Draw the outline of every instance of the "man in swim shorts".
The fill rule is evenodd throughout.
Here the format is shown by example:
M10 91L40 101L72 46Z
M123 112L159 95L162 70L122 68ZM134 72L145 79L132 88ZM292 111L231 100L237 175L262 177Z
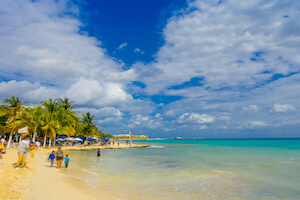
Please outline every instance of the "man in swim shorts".
M59 147L57 152L56 153L57 167L57 168L61 168L61 165L64 158L64 155L61 147Z

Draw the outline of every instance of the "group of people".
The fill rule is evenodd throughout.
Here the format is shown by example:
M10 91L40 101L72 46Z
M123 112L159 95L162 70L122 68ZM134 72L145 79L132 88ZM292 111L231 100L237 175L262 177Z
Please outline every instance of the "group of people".
M30 140L28 136L26 136L19 142L19 146L17 152L18 156L18 160L16 164L16 169L22 168L26 167L26 162L28 154L31 153L31 157L34 158L34 153L36 148L37 150L40 146L40 142L35 142L37 143L30 142ZM62 163L64 160L65 168L67 168L70 162L70 159L68 155L64 156L64 152L60 146L57 151L51 151L53 152L49 155L48 160L51 164L52 168L55 160L56 158L57 164L57 168L61 168ZM6 141L3 137L0 140L0 159L3 159L2 154L6 154ZM100 149L98 149L97 152L97 157L100 157L101 151L100 153Z
M65 165L65 168L67 168L69 164L70 160L69 155L68 157L68 153L64 158L64 154L61 147L59 147L57 152L53 151L52 152L49 156L48 159L49 162L50 160L51 166L52 168L53 166L55 158L57 162L57 168L61 168L61 165L64 159L65 163L64 161Z

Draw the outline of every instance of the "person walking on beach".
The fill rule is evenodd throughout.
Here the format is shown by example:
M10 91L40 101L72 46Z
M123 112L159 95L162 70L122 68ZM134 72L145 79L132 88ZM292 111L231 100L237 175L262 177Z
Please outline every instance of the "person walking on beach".
M2 144L6 147L6 141L4 137L2 138L1 139Z
M6 148L2 141L0 141L0 159L3 159L2 155L4 151L6 154Z
M31 146L32 150L31 148L31 157L34 158L35 153L35 149L37 149L37 147L32 141L31 144L32 148Z
M64 158L64 154L61 147L59 147L57 152L56 153L57 167L57 168L61 168L61 165Z
M50 159L51 167L53 167L55 156L55 151L51 151L53 152L49 155L48 160L49 161Z
M20 142L19 147L17 151L18 155L18 160L16 164L16 168L17 170L20 164L21 164L23 169L25 162L25 152L26 150L30 150L29 147L29 137L27 136L28 137L24 137L22 141Z
M68 153L65 158L65 168L67 168L69 164L70 160L69 156L68 158Z
M101 153L99 147L97 151L97 157L101 157L100 156Z

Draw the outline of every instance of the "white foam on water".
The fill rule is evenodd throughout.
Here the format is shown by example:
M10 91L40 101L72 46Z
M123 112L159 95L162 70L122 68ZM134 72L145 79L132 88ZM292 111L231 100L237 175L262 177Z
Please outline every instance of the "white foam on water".
M85 182L90 186L94 188L96 188L98 185L96 181L91 180L87 179L72 175L67 175L70 177L80 180Z
M151 145L150 148L164 148L164 146L155 145Z

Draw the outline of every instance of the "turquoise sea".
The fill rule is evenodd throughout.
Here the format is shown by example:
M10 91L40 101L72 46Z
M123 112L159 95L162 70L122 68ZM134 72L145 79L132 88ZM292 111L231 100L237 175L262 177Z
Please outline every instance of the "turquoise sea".
M177 200L220 199L258 199L265 200L289 199L293 200L300 199L300 139L206 139L202 140L157 140L135 141L133 143L144 143L151 144L151 148L115 149L100 150L102 154L100 160L96 156L96 151L68 151L71 159L70 167L62 172L84 181L96 190L101 190L116 194L121 199L134 199L138 200L163 199Z

